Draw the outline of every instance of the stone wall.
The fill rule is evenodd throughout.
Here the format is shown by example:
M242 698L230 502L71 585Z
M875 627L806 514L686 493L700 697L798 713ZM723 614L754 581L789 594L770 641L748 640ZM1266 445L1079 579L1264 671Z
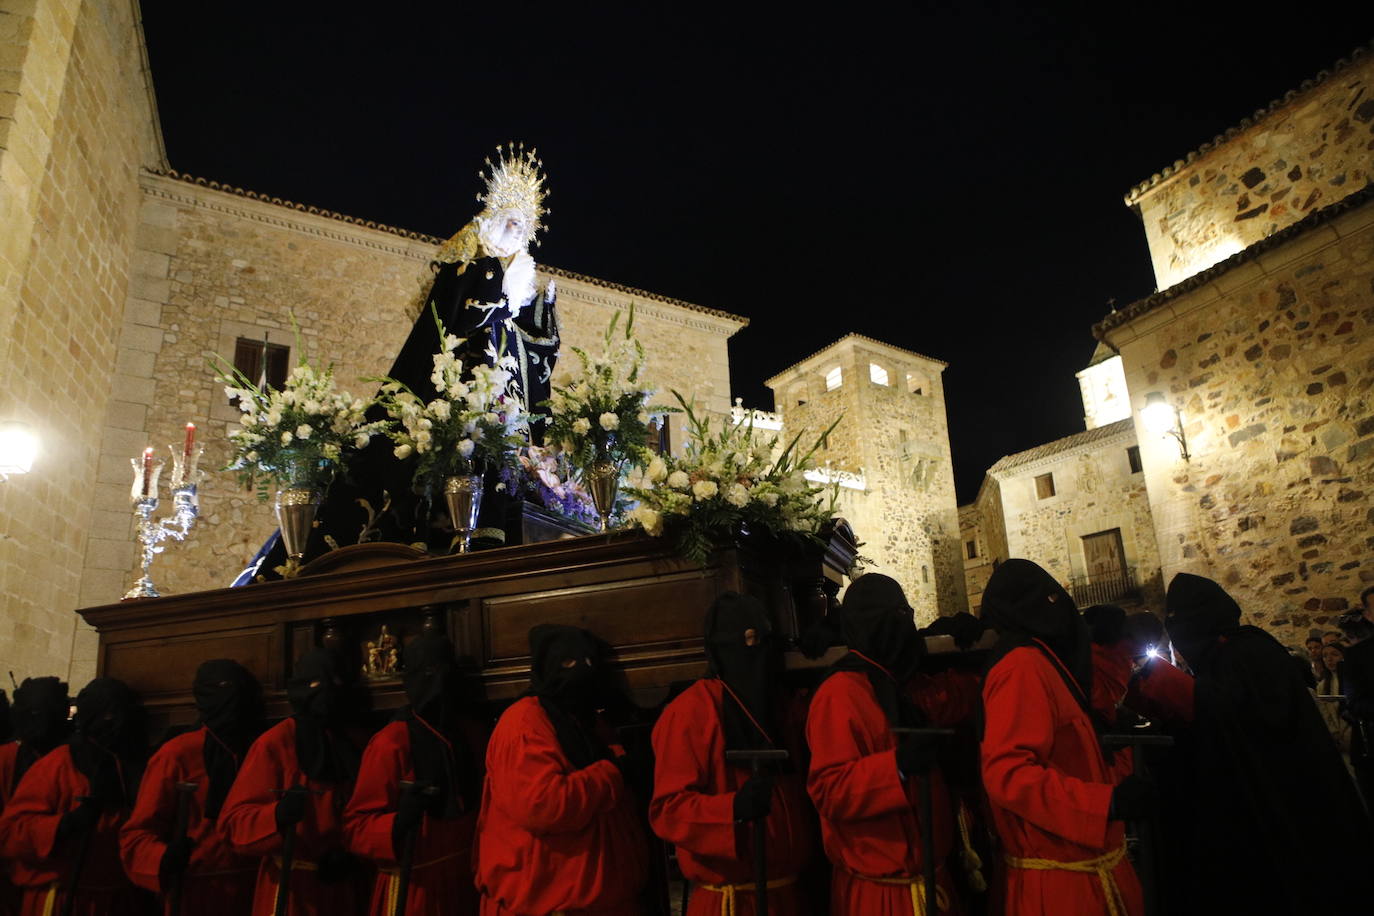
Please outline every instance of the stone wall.
M1214 577L1236 596L1248 618L1290 643L1300 642L1310 626L1326 628L1374 579L1371 561L1374 477L1374 229L1374 204L1366 191L1357 205L1341 204L1310 224L1254 249L1243 262L1210 272L1179 294L1153 297L1100 324L1096 332L1121 352L1135 408L1152 392L1162 392L1181 412L1191 458L1185 462L1174 439L1138 432L1165 580L1182 570Z
M73 610L87 599L81 571L94 548L87 536L105 522L91 509L111 377L123 359L119 347L133 236L139 209L138 168L161 166L162 155L135 3L67 0L10 0L0 10L0 351L0 418L30 423L43 442L33 473L0 484L0 602L0 650L16 677L56 673L70 678L76 687L94 673L95 643L91 631L77 632Z
M357 380L385 373L408 333L424 297L435 240L238 193L173 176L145 175L132 290L125 316L121 370L115 384L114 434L101 457L97 510L108 519L101 553L87 570L90 604L116 600L133 579L134 544L129 532L129 459L145 446L179 442L186 421L197 422L206 450L201 466L212 471L228 462L227 431L238 415L214 379L206 354L231 358L237 338L264 339L297 349L291 322L294 313L305 354L316 364L333 364L341 387L368 397L375 386ZM594 349L614 311L636 303L636 330L648 353L648 375L654 382L698 397L712 412L729 411L727 339L743 322L725 314L560 271L544 271L557 279L564 352L556 378L577 362L568 346ZM275 527L270 507L237 486L231 474L215 471L201 489L201 518L188 541L170 546L154 565L154 580L167 593L226 586Z
M980 612L982 594L997 562L1002 558L996 554L993 544L995 536L991 535L982 507L976 502L958 508L958 514L963 555L965 585L969 609L975 615ZM976 556L968 557L968 546L972 542Z
M1285 98L1252 123L1248 121L1129 193L1125 201L1139 210L1145 229L1160 291L1238 252L1253 243L1362 188L1374 172L1374 54L1363 53L1338 66L1326 78Z
M867 486L864 492L841 491L841 508L863 543L860 553L875 561L873 569L899 580L922 622L966 609L965 586L942 381L944 363L855 335L850 335L768 381L784 421L785 437L806 429L812 437L840 419L820 459L838 470L863 471ZM838 388L827 390L826 375L838 366L842 380ZM869 366L876 365L887 373L888 385L875 384Z

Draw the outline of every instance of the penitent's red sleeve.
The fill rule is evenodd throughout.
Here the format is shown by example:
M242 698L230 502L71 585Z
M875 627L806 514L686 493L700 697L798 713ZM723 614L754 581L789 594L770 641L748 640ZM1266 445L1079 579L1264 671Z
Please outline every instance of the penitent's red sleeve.
M649 810L651 827L660 838L702 856L731 859L737 857L736 839L737 833L733 812L734 792L712 792L716 762L707 759L707 754L724 752L710 732L719 730L719 712L703 701L706 693L694 690L680 695L662 713L652 732L654 756L654 791Z

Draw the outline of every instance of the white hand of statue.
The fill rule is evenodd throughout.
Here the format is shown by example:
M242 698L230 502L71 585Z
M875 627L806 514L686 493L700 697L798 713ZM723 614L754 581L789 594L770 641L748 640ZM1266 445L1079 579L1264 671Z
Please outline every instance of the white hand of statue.
M551 277L547 283L545 288L544 299L545 303L552 303L556 298L555 280Z
M512 313L517 312L530 304L535 294L535 264L531 256L525 251L515 253L510 263L505 269L503 280L503 291L506 295Z

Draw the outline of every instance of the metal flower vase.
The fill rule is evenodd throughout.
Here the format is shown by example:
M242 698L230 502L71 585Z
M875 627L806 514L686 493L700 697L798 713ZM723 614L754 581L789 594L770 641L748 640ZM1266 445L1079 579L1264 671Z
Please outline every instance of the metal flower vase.
M484 475L446 477L444 481L444 495L452 523L458 534L457 553L468 553L471 549L471 539L476 529L482 500L484 485Z
M610 529L610 518L614 509L618 493L618 487L622 462L602 456L596 458L584 473L585 482L599 517L599 531L606 534Z
M287 555L289 569L294 570L299 567L307 548L308 539L321 501L321 493L317 488L305 485L280 488L276 494L275 510L284 549Z

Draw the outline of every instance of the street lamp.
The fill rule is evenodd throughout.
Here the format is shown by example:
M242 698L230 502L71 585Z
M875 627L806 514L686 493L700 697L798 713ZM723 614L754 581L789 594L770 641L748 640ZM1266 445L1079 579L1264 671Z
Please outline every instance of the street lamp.
M0 423L0 481L7 480L9 475L27 473L31 470L38 446L37 438L26 424L15 422Z
M1190 457L1183 428L1181 413L1167 401L1161 392L1151 392L1146 394L1146 402L1140 412L1147 430L1155 434L1172 436L1177 440L1183 460L1188 461Z

